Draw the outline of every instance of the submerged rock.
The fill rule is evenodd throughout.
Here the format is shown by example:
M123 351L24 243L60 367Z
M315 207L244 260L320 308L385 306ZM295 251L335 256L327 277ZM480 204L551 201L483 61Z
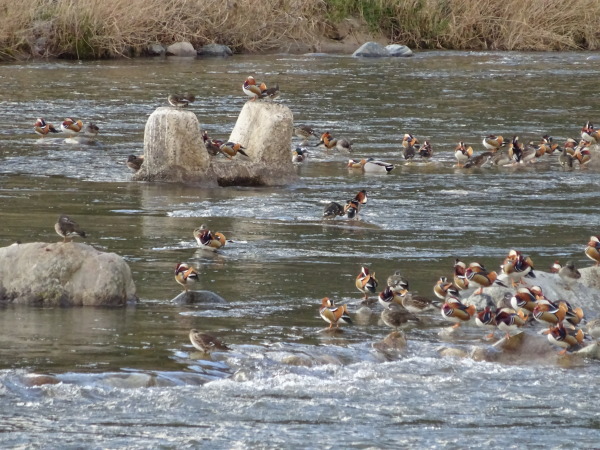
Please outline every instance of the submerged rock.
M404 45L396 44L386 45L385 49L389 52L389 56L398 57L408 57L413 56L413 54L412 50L408 47Z
M365 43L355 51L352 55L354 57L390 57L390 52L386 49L387 48L376 42L371 42Z
M0 249L0 301L40 306L122 306L128 302L137 300L135 287L129 267L122 257L114 253L103 253L86 244L70 242L48 243L37 243L15 244Z
M187 57L197 57L197 52L191 43L183 41L169 45L166 50L166 55L170 56Z
M226 300L217 294L211 291L205 290L200 290L192 291L191 290L182 292L173 299L172 300L173 303L182 305L185 304L225 304L228 302Z
M212 43L214 44L209 44L205 45L198 49L197 54L203 56L219 56L224 57L233 55L233 51L226 45L218 44Z
M156 43L148 45L146 51L148 55L153 56L163 56L166 54L166 50L162 45L158 43Z

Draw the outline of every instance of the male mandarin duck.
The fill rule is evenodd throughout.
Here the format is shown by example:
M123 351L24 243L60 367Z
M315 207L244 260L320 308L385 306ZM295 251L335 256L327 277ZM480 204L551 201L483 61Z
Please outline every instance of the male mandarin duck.
M600 142L600 133L594 129L594 127L592 123L588 121L581 131L581 138L585 141L591 144L595 144Z
M331 202L325 206L323 214L323 218L330 219L334 218L337 216L344 216L345 214L345 210L343 206L336 202Z
M193 346L198 350L206 353L210 353L213 351L227 351L231 349L217 338L211 335L204 333L202 333L195 329L191 329L189 333L189 338Z
M439 309L442 305L439 301L431 299L426 297L413 294L407 290L400 292L401 302L402 306L407 310L412 313L418 314L426 311Z
M314 146L319 147L323 147L328 150L331 149L336 148L337 150L349 152L351 151L352 144L353 143L346 139L334 139L329 132L326 132L321 135L321 139L319 143Z
M128 156L126 164L132 171L137 172L141 167L144 161L144 156L137 156L132 154Z
M475 317L475 321L476 325L482 328L487 329L492 331L484 337L487 339L491 339L494 335L494 333L497 327L496 317L496 313L490 306L486 306L482 311L477 313Z
M470 146L466 147L468 146L461 140L454 150L454 155L457 160L457 167L463 167L467 160L472 156L473 152L473 148Z
M55 225L55 230L57 234L63 238L63 242L72 241L76 237L81 237L85 239L86 235L85 231L81 230L77 222L76 222L69 217L65 215L60 215Z
M535 293L536 291L526 287L517 288L517 292L511 297L510 301L512 308L516 311L525 311L530 317L532 314L534 309L537 305L537 297Z
M400 305L396 303L389 303L383 310L381 314L381 318L384 323L388 326L392 328L396 329L410 322L420 322L419 318L409 311Z
M338 327L340 323L348 324L352 324L352 321L347 311L347 305L337 306L334 305L334 302L327 297L322 299L321 306L319 310L319 314L323 319L330 324L329 328Z
M452 327L457 329L463 322L468 322L471 318L476 313L476 309L475 305L466 306L456 297L448 296L441 308L441 315L447 320L456 324Z
M468 280L465 275L467 267L465 263L457 258L454 264L454 275L453 277L454 285L458 287L458 289L463 290L467 289L469 284Z
M292 162L295 163L299 163L303 162L307 159L308 155L308 151L307 150L300 147L298 147L292 151Z
M510 339L510 332L513 332L524 326L526 324L526 320L524 315L522 311L520 310L516 313L505 310L502 310L497 313L495 318L497 325L498 329L506 333L506 339Z
M35 123L34 125L34 129L35 133L41 136L45 136L49 134L50 133L60 133L60 131L55 128L52 124L48 123L42 118L38 118Z
M453 283L448 281L446 277L442 276L436 283L433 288L434 293L439 299L443 300L449 295L456 297L460 297L460 291L458 287Z
M66 118L60 125L61 131L67 134L71 135L75 135L80 132L83 128L83 124L81 120L74 120L70 118Z
M584 318L584 313L581 307L577 307L573 308L571 304L564 300L560 300L556 303L559 305L563 304L567 307L565 318L564 320L568 321L571 325L575 326L579 325Z
M520 283L524 283L523 278L527 277L531 278L535 278L535 274L533 270L533 262L529 256L523 256L521 252L513 249L512 248L501 266L502 273L506 275L510 280L514 288Z
M591 236L586 248L585 253L587 257L594 261L596 266L600 265L600 236Z
M537 304L532 312L534 319L550 326L555 325L565 319L568 309L567 305L564 303L558 304L558 305L544 298L538 298Z
M350 159L347 165L348 168L353 169L358 169L362 170L367 173L388 173L395 168L393 164L371 158L359 160Z
M355 285L359 291L364 294L364 299L367 300L370 294L374 294L378 285L378 281L375 277L375 272L371 273L367 267L362 266L361 271L357 276L355 280Z
M400 270L397 270L387 278L387 286L391 288L395 292L400 292L409 289L409 284L408 280L403 277Z
M483 288L492 286L494 284L506 287L501 281L497 279L497 273L494 271L488 272L483 265L477 262L473 262L466 268L465 275L469 282L468 284L479 288L474 293L474 295L478 295L483 292Z
M176 282L183 286L186 293L188 290L190 285L195 283L199 281L199 275L197 271L192 267L185 263L177 263L175 270L175 278Z
M418 153L420 157L424 159L428 159L432 157L433 155L433 150L432 146L428 140L425 140L422 146L419 148Z
M395 303L401 305L402 305L402 297L389 286L388 286L378 295L378 302L386 309L391 303Z
M578 165L583 166L589 163L591 160L592 155L590 150L586 148L577 148L573 156L576 161L580 164Z
M170 105L175 107L182 108L189 106L189 104L195 102L195 96L191 94L186 93L184 94L168 94L168 101Z
M560 353L561 355L566 353L569 349L575 349L583 345L584 335L582 329L572 330L565 328L563 322L558 322L557 325L549 329L547 336L549 342L564 349Z
M412 160L418 151L419 151L420 147L419 141L413 136L409 133L405 133L403 137L402 144L403 149L402 153L405 160Z
M348 200L345 206L344 207L344 214L345 214L351 219L358 218L358 214L360 210L360 202L355 199L351 199L353 200Z
M210 155L215 156L219 153L221 146L225 143L221 140L216 140L210 138L206 130L202 132L202 138L205 145L207 151Z
M554 153L554 151L558 150L560 146L556 143L555 143L552 137L546 134L542 138L542 139L539 145L544 147L544 153L548 155L550 155Z
M221 247L225 246L226 242L226 238L222 233L218 232L212 233L204 223L198 228L194 229L193 234L199 246L199 247L207 249L212 251L216 251Z
M482 143L485 148L493 152L497 151L500 147L504 146L505 144L504 140L502 136L497 136L492 134L483 138L483 139Z
M262 92L259 86L257 86L256 81L253 76L248 76L244 82L242 86L243 91L247 96L252 97L251 101L256 100L260 96Z
M278 84L272 87L268 88L267 87L265 83L261 83L259 86L261 93L258 98L266 99L270 99L272 100L278 98L280 95L280 89Z
M231 161L235 155L239 153L247 157L250 157L244 150L246 149L241 144L232 142L226 142L219 147L220 152L224 154Z
M363 205L367 203L368 202L368 198L367 191L363 189L364 190L361 190L355 195L354 200L358 201L359 203Z

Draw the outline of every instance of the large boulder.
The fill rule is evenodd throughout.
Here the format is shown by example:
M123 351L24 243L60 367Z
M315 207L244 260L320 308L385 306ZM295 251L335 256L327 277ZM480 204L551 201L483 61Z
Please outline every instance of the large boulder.
M390 55L389 51L385 47L380 44L376 42L370 41L372 42L367 42L357 49L352 55L354 57L389 57Z
M288 184L297 181L297 175L291 160L290 149L293 130L293 115L288 107L265 100L247 101L241 112L229 140L241 144L248 156L239 153L230 160L221 155L209 156L201 137L199 123L195 114L191 111L183 108L161 107L151 114L146 125L144 143L144 162L141 168L134 176L133 180L172 182L213 186L248 185L255 186Z
M45 306L122 306L128 302L137 300L135 287L130 269L123 258L113 253L101 252L86 244L69 242L49 243L33 242L35 243L15 244L0 249L0 302L9 302L21 304Z
M218 56L223 57L232 56L233 52L229 46L225 45L212 43L214 44L208 44L203 46L197 50L197 54L203 56Z
M397 57L408 57L413 56L413 53L411 49L405 45L395 44L390 44L385 47L387 51L388 51L390 56Z
M197 57L197 52L191 43L184 41L183 42L179 42L169 45L166 50L166 55L170 56L189 57Z

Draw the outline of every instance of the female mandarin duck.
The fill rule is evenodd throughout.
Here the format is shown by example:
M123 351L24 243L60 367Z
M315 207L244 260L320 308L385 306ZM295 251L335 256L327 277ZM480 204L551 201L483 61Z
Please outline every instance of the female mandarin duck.
M364 294L364 299L367 300L370 294L374 294L378 285L378 281L375 277L375 272L371 273L367 267L362 266L361 271L356 278L355 285L359 291Z
M563 355L569 350L578 348L583 344L584 334L581 329L575 330L569 330L565 328L562 322L558 322L557 325L549 329L548 335L547 335L549 342L564 349L559 354Z
M396 303L389 303L383 310L381 314L381 318L384 323L388 326L392 328L396 329L410 322L420 322L419 318L409 311L400 305Z
M312 137L310 136L315 136L315 130L312 128L308 126L303 125L299 125L294 127L294 135L302 139L300 146L305 146L308 144L308 140Z
M454 150L454 155L457 160L457 167L463 167L467 160L472 156L473 152L473 148L470 146L467 147L463 141L460 141L458 145Z
M199 281L199 275L197 271L192 267L185 263L177 263L175 270L175 278L176 282L183 286L186 293L189 288L189 286Z
M331 219L336 217L339 216L344 216L345 214L345 210L343 206L336 202L331 202L325 206L323 214L323 218L327 219Z
M405 133L403 137L402 144L403 149L402 153L405 160L412 160L418 151L419 151L420 147L419 141L413 136L409 133Z
M66 118L60 125L61 131L70 135L75 135L80 132L83 128L83 124L81 120L74 120L70 118Z
M250 157L244 150L246 149L241 144L232 142L226 142L219 147L220 152L224 154L231 161L235 155L239 153L247 157Z
M211 335L204 333L202 333L195 329L191 329L189 333L189 337L190 341L194 347L198 350L206 353L210 353L213 351L227 351L231 349L219 340L219 339Z
M168 95L168 101L170 105L175 107L182 108L188 107L191 102L192 104L195 100L195 96L191 94L185 93L187 94L172 94Z
M144 156L137 156L132 154L128 156L126 164L132 171L137 172L141 167L144 161Z
M501 147L505 145L505 143L502 136L497 136L492 134L485 137L483 139L482 143L485 148L490 151L496 151Z
M433 155L433 150L432 146L428 140L425 140L423 144L419 149L418 152L419 156L423 159L428 159L432 157Z
M194 237L201 248L205 248L213 252L226 245L226 238L222 233L218 232L212 233L204 223L198 228L196 228L193 232Z
M558 260L553 263L551 267L551 272L557 274L566 285L567 288L569 289L576 283L581 279L581 275L580 271L576 268L573 261L568 261L563 267Z
M86 235L85 231L81 230L77 222L65 215L60 215L58 220L55 224L55 230L57 234L63 238L63 243L68 241L72 241L76 237L81 237L85 239Z
M435 284L433 290L435 295L441 300L445 300L446 296L450 295L456 297L460 297L460 291L458 287L453 283L448 281L446 277L442 276Z
M596 266L600 265L600 236L591 236L586 248L585 253L587 257L594 261Z
M502 310L496 314L496 321L498 329L506 333L506 339L510 339L510 332L518 331L518 329L526 324L526 320L522 311L516 313L505 310Z
M569 153L569 147L565 146L559 156L559 163L560 163L562 167L568 168L572 168L573 166L574 158L573 154Z
M442 305L439 301L422 296L414 295L407 290L400 292L401 302L402 306L407 310L412 313L418 314L426 311L439 309Z
M452 327L457 329L463 322L468 322L471 318L476 313L476 309L475 305L466 306L457 298L452 296L448 296L441 309L441 315L447 320L456 324Z
M485 336L486 339L490 339L494 337L494 333L497 327L496 316L496 312L492 310L491 306L486 306L482 311L477 313L475 317L475 321L476 325L482 328L487 329L492 331L489 334Z
M348 324L352 324L352 321L347 311L347 305L343 305L338 307L335 306L333 300L331 300L327 297L322 299L321 306L319 310L319 314L323 319L330 324L329 329L339 327L339 323Z
M60 131L55 128L52 124L48 123L42 118L38 118L35 123L34 125L34 129L35 133L41 136L45 136L49 134L50 133L59 133Z
M463 290L467 289L469 284L468 280L465 275L467 267L465 263L457 258L454 264L454 275L453 277L454 285L458 287L458 289Z
M473 262L466 268L465 275L469 282L468 284L479 288L474 293L474 295L478 295L483 292L483 288L491 286L495 284L506 287L501 281L497 280L497 273L494 271L488 272L483 265L477 262Z
M259 86L257 86L256 81L253 76L248 76L242 86L243 91L247 96L252 97L251 101L253 101L260 97L262 92Z
M359 160L350 159L347 165L348 168L362 170L367 173L388 173L395 168L393 164L371 158Z
M400 270L397 270L387 278L387 286L391 288L395 292L400 292L409 289L409 284L408 280L403 277Z

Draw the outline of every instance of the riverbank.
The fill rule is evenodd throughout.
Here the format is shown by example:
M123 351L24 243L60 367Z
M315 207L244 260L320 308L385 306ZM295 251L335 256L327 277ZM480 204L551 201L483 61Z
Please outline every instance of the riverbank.
M76 0L37 0L25 4L11 3L5 4L0 23L0 60L20 60L30 58L58 58L91 59L143 56L150 45L158 43L165 45L187 40L196 47L215 42L229 46L236 53L261 53L270 51L350 53L367 40L375 40L384 43L398 43L419 49L518 50L552 51L559 50L599 50L600 36L594 18L600 16L600 3L590 0L570 0L549 4L541 0L524 3L519 0L496 1L456 0L441 2L432 0L415 3L411 0L307 0L300 2L293 0L267 0L260 2L241 0L190 2L175 0L166 4L158 0L117 0L84 2Z

